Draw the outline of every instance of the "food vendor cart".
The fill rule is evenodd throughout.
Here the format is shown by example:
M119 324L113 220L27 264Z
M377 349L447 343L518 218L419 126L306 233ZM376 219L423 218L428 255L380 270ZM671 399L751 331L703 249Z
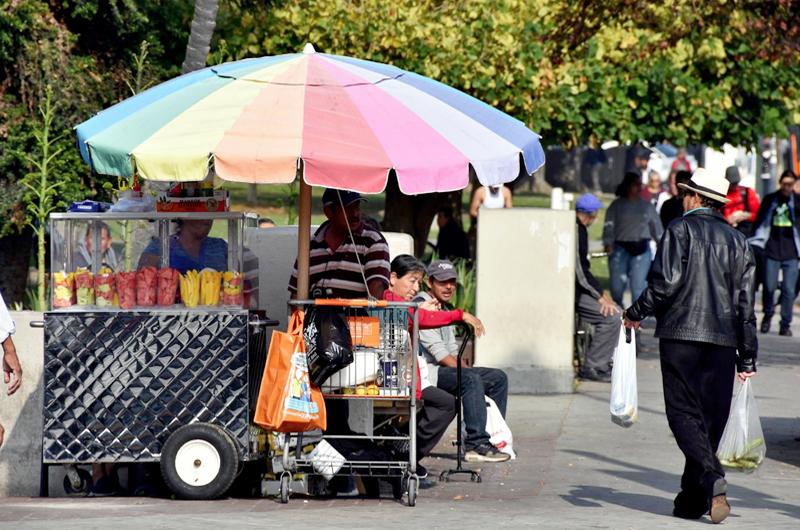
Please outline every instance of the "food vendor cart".
M92 488L91 476L77 464L159 462L166 483L179 498L211 500L226 493L244 462L264 458L264 432L251 423L266 357L265 325L277 325L257 309L258 296L248 284L248 278L258 278L257 261L247 248L248 227L255 227L256 216L239 212L190 213L59 213L51 215L51 262L54 308L44 314L44 386L43 464L67 466L64 488L70 496L86 496ZM201 288L169 268L176 263L176 231L198 221L211 228L200 243L200 259L210 263L212 252L226 270L198 272ZM139 267L144 262L158 263L157 279ZM137 278L135 304L131 303L131 273ZM77 261L91 261L86 269L77 269ZM109 270L113 260L117 270Z

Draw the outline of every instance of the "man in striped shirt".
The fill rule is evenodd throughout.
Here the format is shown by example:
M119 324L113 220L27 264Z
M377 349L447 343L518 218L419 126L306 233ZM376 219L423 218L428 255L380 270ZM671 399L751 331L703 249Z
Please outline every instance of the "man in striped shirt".
M310 241L309 289L322 288L325 295L330 289L330 296L336 298L365 298L371 296L381 300L384 290L389 287L390 261L388 244L380 232L364 224L361 214L361 202L366 200L357 192L328 189L323 196L324 212L328 220L319 228ZM293 298L297 296L297 262L295 262L289 286Z

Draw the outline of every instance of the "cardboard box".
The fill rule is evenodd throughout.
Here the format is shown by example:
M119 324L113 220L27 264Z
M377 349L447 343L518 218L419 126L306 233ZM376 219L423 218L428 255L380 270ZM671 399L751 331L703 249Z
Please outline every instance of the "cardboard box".
M157 197L157 212L224 212L229 211L230 207L229 191L219 190L214 190L213 196L207 197L170 197L167 192L158 192Z

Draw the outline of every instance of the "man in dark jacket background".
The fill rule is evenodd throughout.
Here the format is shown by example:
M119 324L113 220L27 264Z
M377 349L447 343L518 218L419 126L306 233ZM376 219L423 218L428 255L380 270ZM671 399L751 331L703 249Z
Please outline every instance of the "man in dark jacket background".
M620 326L620 310L611 298L604 293L601 285L591 272L588 254L588 227L597 219L598 213L603 206L602 202L592 194L584 194L576 201L576 216L578 235L576 275L576 301L575 310L583 320L595 326L595 334L586 355L586 359L578 375L580 379L607 382L611 381L611 363L617 342Z
M729 183L721 176L714 176L699 168L688 183L680 186L684 191L684 216L670 224L663 236L654 262L648 287L623 316L626 327L637 329L641 321L652 313L657 317L656 337L660 339L661 364L667 418L678 445L686 458L680 493L675 499L673 514L681 518L698 519L710 511L712 523L719 523L729 515L730 507L726 500L727 484L724 478L724 471L715 454L729 415L735 370L741 382L755 374L755 362L758 348L754 304L755 263L752 249L743 234L730 226L718 210L725 204Z

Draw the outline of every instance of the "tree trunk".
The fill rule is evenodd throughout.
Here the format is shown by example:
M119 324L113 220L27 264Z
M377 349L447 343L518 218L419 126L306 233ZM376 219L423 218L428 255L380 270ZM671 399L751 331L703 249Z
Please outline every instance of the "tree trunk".
M216 19L219 5L219 0L196 0L195 5L195 9L185 59L182 69L183 74L204 68L207 62L207 58L210 51L210 45L216 23Z
M20 234L16 233L0 238L0 291L8 307L17 302L23 302L27 288L28 276L32 248L33 230L28 225Z
M248 187L247 202L248 206L253 207L257 206L257 184L250 184Z
M414 237L415 247L415 256L420 257L425 253L430 227L441 204L454 205L454 216L460 216L460 210L461 192L443 193L435 193L411 196L405 195L400 191L395 176L391 175L386 191L386 211L382 226L385 231L407 233Z

